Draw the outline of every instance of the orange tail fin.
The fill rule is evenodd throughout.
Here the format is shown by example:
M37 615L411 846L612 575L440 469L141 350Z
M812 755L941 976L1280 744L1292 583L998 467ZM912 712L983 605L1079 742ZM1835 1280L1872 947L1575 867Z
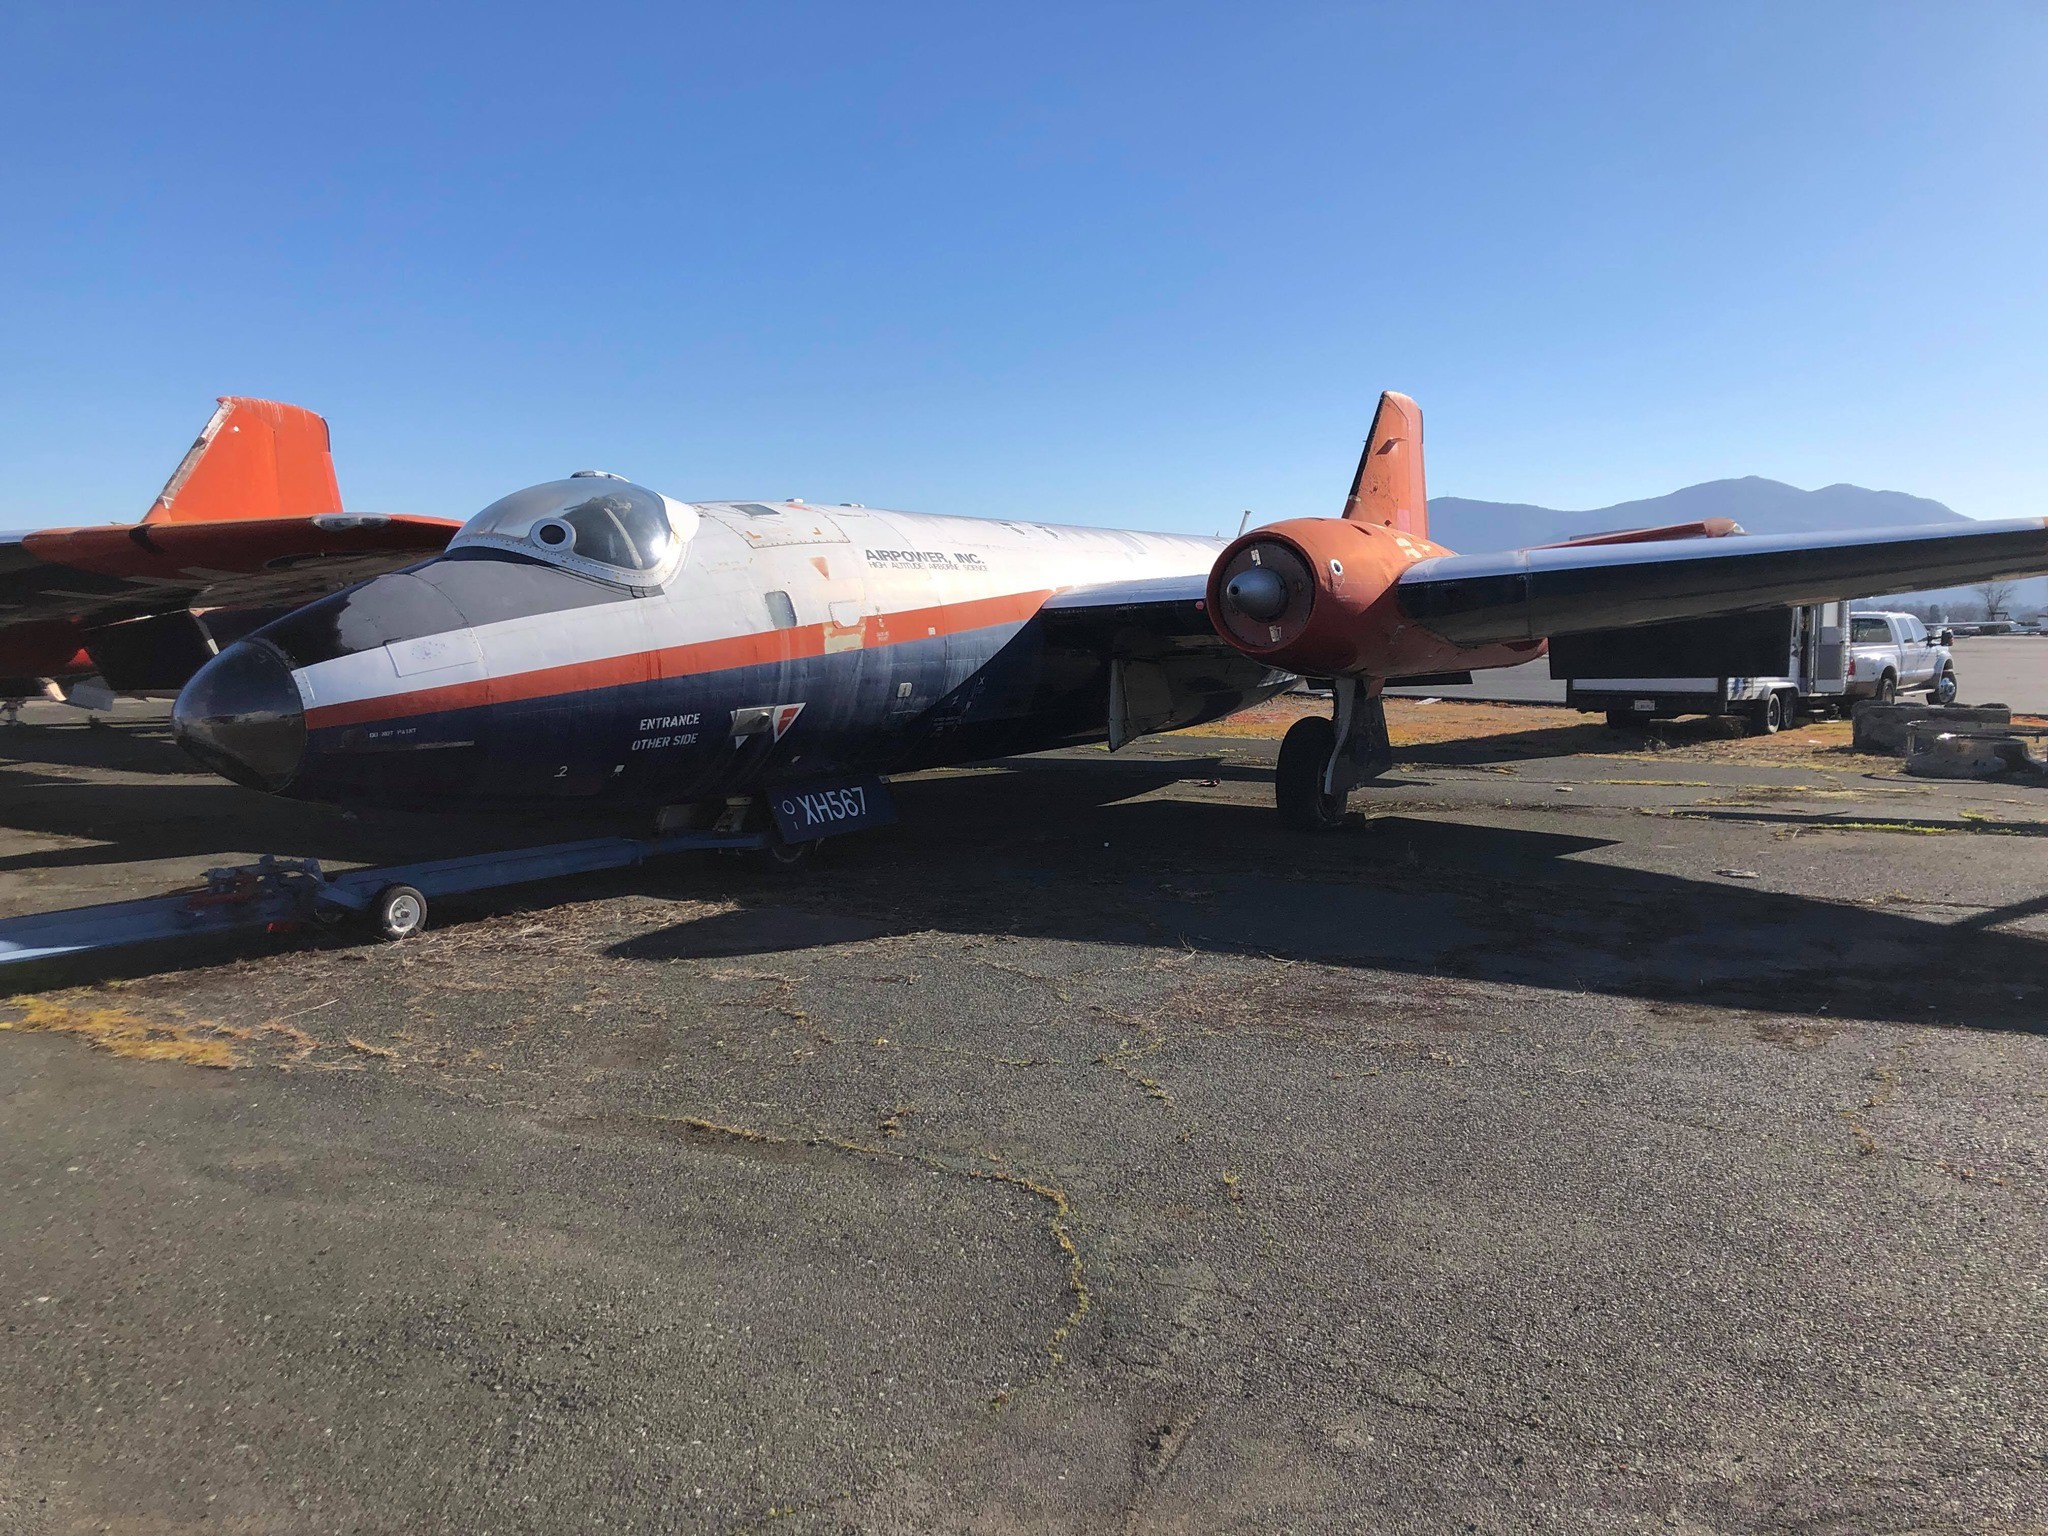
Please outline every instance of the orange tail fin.
M1424 469L1422 415L1415 401L1404 395L1390 391L1382 393L1342 518L1387 527L1427 538L1428 526Z
M168 481L143 521L154 523L191 523L316 516L341 512L341 501L331 456L327 423L316 413L294 405L239 397L221 397L214 415Z

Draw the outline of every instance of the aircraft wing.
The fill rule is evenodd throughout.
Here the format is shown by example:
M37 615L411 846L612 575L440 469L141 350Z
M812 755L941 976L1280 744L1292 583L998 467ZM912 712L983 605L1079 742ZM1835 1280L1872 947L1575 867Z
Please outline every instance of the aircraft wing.
M2048 519L2026 518L1884 530L1553 546L1492 554L1443 556L1421 560L1402 572L1392 590L1403 613L1432 632L1460 646L1536 640L1560 634L1942 587L2048 572Z
M334 515L213 522L158 522L0 534L0 626L62 620L87 628L184 608L263 607L297 604L373 575L418 561L443 548L460 523L429 517Z
M1049 636L1077 644L1114 659L1157 657L1170 653L1237 654L1220 637L1206 615L1207 572L1190 575L1140 579L1070 588L1052 595L1039 611Z

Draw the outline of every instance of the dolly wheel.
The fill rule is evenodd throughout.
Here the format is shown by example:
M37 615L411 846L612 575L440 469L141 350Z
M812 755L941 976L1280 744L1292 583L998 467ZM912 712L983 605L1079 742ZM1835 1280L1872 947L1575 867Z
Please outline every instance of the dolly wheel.
M377 930L384 938L396 941L415 935L425 927L428 903L420 891L408 885L394 884L383 889L372 904L370 915Z
M759 855L765 868L772 874L781 875L801 874L813 867L819 846L819 841L785 842L776 839L762 849Z
M1335 724L1326 717L1314 716L1298 720L1286 733L1279 752L1275 784L1277 806L1283 824L1297 830L1315 832L1330 831L1341 824L1346 814L1347 795L1325 793L1322 779L1336 742Z

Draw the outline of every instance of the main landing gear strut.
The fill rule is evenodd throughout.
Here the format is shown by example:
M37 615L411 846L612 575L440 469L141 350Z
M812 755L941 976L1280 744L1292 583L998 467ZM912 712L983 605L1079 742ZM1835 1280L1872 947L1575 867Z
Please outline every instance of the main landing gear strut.
M1333 681L1333 719L1310 717L1296 722L1282 739L1276 775L1276 799L1283 824L1298 830L1316 832L1331 831L1344 820L1349 792L1359 784L1383 773L1392 765L1392 753L1378 681L1340 676Z

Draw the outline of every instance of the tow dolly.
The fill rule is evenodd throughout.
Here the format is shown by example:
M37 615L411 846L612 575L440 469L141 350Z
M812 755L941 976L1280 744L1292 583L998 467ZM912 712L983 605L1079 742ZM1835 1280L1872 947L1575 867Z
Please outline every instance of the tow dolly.
M325 873L317 860L265 856L254 864L209 869L200 888L153 897L0 920L0 966L134 944L311 923L329 925L362 916L386 939L407 938L425 926L429 901L528 882L630 867L667 854L711 849L762 850L772 842L768 833L698 833L644 839L602 838L432 861Z
M792 788L773 791L760 806L772 815L769 828L736 829L732 817L708 829L681 830L648 838L604 837L428 861L327 873L316 860L265 856L255 863L208 870L200 887L162 896L0 919L0 966L137 944L313 923L329 925L363 917L386 939L407 938L425 927L429 901L547 879L634 867L648 860L679 853L722 850L765 853L780 863L792 862L823 838L894 822L894 808L884 781L871 779L828 789Z

